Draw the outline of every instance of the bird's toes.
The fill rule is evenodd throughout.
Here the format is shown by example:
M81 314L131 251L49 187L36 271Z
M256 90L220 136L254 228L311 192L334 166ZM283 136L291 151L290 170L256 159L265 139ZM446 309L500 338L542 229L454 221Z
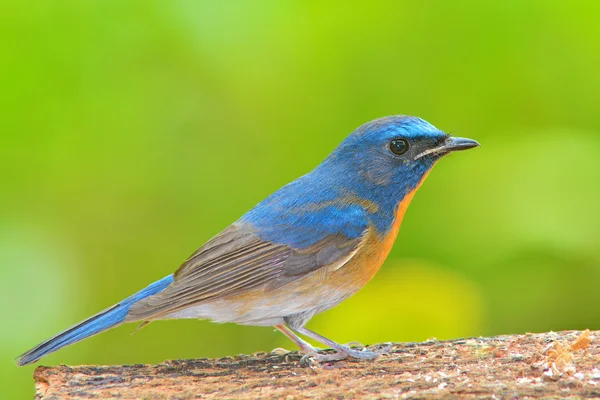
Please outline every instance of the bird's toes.
M390 355L392 350L392 344L390 343L385 343L381 345L379 346L381 347L369 349L371 350L370 351L374 352L380 355Z
M378 352L366 350L359 351L355 350L353 350L349 353L349 357L350 356L357 359L366 360L374 360L380 357L382 355Z
M334 352L336 353L319 353L315 352L304 355L300 360L300 365L304 367L314 367L318 363L322 363L338 361L346 359L352 357L345 352L339 351Z

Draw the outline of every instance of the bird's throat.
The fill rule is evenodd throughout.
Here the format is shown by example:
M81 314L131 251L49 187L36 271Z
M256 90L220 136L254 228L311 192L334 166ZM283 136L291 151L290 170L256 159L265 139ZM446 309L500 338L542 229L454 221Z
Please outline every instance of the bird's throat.
M381 246L382 246L380 253L382 256L381 264L385 261L395 242L402 222L405 214L415 194L428 176L430 171L427 171L423 176L421 180L415 188L405 195L403 199L398 203L395 209L394 218L392 225L390 229L383 238Z

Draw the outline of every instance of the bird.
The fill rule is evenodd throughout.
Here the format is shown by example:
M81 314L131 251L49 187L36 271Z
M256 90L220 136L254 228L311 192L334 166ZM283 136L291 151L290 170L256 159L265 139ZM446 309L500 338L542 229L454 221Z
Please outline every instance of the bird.
M407 207L435 164L447 154L480 146L477 141L449 135L419 117L397 115L375 119L357 128L313 170L279 189L211 239L190 256L176 271L116 304L48 339L18 357L16 361L19 366L31 364L62 348L125 323L136 322L146 324L152 321L174 319L207 319L220 323L274 327L296 344L302 353L322 361L332 361L350 358L369 360L378 358L382 352L340 344L307 328L307 324L312 317L332 308L356 293L374 277L392 249ZM335 352L322 352L305 340L310 338Z

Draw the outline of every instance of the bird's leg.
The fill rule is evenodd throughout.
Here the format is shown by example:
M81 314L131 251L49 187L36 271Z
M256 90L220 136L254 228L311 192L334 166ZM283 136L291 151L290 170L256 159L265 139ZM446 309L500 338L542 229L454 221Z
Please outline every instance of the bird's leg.
M366 360L373 360L379 357L388 351L384 349L380 352L369 351L365 350L361 351L355 350L347 346L339 344L316 333L304 327L299 327L294 330L330 347L337 351L337 354L323 355L319 354L317 357L317 361L332 361L344 359L350 357Z
M285 325L281 324L274 327L281 332L294 342L300 348L301 352L305 354L301 360L301 364L308 357L312 357L316 358L320 362L324 362L341 360L347 358L348 354L337 351L335 354L320 354L319 351L321 349L314 347L293 332L293 330L289 328Z
M303 353L310 354L318 354L319 349L314 347L310 344L298 336L290 329L284 324L276 325L275 324L275 328L281 332L296 344L300 349Z

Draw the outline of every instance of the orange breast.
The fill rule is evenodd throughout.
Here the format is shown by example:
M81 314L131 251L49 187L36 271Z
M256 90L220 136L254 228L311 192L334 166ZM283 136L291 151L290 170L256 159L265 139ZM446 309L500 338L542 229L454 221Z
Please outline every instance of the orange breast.
M403 218L408 207L416 192L428 175L427 172L415 189L406 195L402 201L397 205L392 226L388 233L383 236L372 229L369 230L365 237L361 248L354 258L338 271L343 276L335 277L346 281L347 286L355 287L358 290L368 283L378 271L383 264L390 252L397 237Z
M381 248L380 253L382 257L381 264L386 259L394 244L396 239L404 216L407 209L415 194L427 177L429 173L429 170L423 177L415 189L408 193L401 202L397 205L393 224L390 230L381 243Z

